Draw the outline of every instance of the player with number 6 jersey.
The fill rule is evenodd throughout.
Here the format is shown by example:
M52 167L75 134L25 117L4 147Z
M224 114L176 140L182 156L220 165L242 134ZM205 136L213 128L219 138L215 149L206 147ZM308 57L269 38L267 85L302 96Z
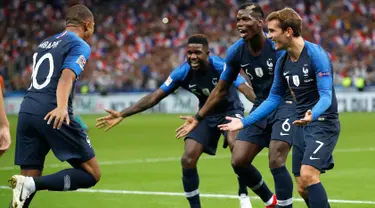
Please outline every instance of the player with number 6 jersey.
M76 190L80 188L88 188L93 186L100 180L100 173L99 166L89 139L79 123L73 119L72 98L75 82L82 72L90 54L90 46L86 43L92 36L94 29L94 18L92 12L84 5L78 4L69 8L67 13L65 30L42 41L38 46L33 56L33 70L31 84L22 102L19 113L16 138L15 164L21 166L21 174L12 176L8 182L13 191L13 199L10 207L20 208L29 206L31 200L37 191L43 190L60 191ZM45 158L50 149L59 160L68 162L72 167L50 175L42 176Z

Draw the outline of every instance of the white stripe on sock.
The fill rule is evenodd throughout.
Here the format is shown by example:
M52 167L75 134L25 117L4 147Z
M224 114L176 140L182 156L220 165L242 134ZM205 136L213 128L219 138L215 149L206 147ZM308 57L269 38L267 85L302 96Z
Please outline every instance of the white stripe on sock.
M256 185L250 188L250 189L254 191L258 189L262 186L264 182L262 178L261 181Z
M277 202L278 200L278 205L282 207L284 206L288 206L292 204L293 202L293 198L290 198L286 200L279 200L278 198Z
M196 190L189 192L185 192L186 197L189 198L193 197L197 195L199 195L199 189L196 189Z

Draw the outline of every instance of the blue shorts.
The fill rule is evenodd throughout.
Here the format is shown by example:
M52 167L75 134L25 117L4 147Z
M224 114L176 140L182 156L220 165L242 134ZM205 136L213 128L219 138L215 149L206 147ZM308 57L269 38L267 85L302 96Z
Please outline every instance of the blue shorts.
M89 138L78 122L76 122L71 116L70 125L66 125L65 121L59 130L53 128L53 124L47 125L47 121L45 121L43 116L24 113L20 113L18 119L16 142L15 165L18 165L43 170L45 158L51 148L55 156L61 161L67 161L71 163L79 164L87 161L95 157L94 151L91 145Z
M265 118L250 126L241 130L237 136L237 140L246 141L257 145L261 147L269 147L270 140L278 140L283 141L287 143L291 146L293 142L295 127L292 123L296 118L295 104L284 101L285 103L281 104L278 108Z
M295 176L300 176L300 170L302 165L309 165L314 167L319 170L323 173L327 170L331 170L334 166L334 162L333 158L332 153L337 143L340 131L340 124L338 120L333 121L317 121L313 122L306 126L297 127L294 141L293 145L292 160L292 171Z
M217 126L220 124L228 123L228 120L225 119L226 116L242 118L243 116L243 112L239 111L237 112L232 112L224 115L212 116L208 116L201 120L198 124L185 138L186 139L192 139L196 141L204 146L204 148L203 152L210 155L214 155L216 154L218 142L220 138L221 134L223 134L226 141L226 139L227 133L220 130Z

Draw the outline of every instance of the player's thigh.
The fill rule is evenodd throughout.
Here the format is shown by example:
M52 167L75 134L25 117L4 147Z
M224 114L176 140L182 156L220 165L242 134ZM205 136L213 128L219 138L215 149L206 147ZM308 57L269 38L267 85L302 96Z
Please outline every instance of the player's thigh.
M295 108L285 107L284 108L280 108L275 112L272 115L272 129L271 140L277 140L282 141L292 146L293 142L293 138L295 134L295 130L296 126L292 124L295 119L296 121L295 114Z
M268 146L268 143L261 140L262 138L269 141L269 134L265 130L253 125L239 131L234 146L232 153L232 166L242 166L250 164L254 159L259 152L266 146Z
M39 125L40 119L38 116L24 113L20 113L18 117L18 122L17 126L16 139L15 164L21 166L21 169L34 170L43 170L45 158L50 149L48 142L46 141L44 137L39 131Z
M296 126L295 129L295 135L293 139L292 159L292 171L295 177L299 177L303 159L304 157L305 147L304 126Z
M94 158L95 154L88 136L79 124L73 118L70 122L70 126L64 123L60 129L53 129L51 125L43 125L43 132L48 141L51 148L56 157L61 161L68 161L73 159L82 163L86 162Z
M199 122L197 126L185 137L185 141L186 140L188 139L193 140L202 145L203 149L203 152L210 155L214 155L216 154L218 142L220 138L221 133L220 130L214 125L218 122L216 120L209 117L208 117Z
M243 141L254 144L262 148L267 147L269 147L269 143L271 138L271 131L267 126L267 125L262 124L267 122L266 118L265 120L260 121L253 125L251 125L245 128L240 130L237 136L236 141L236 145L238 140L239 141Z
M333 168L334 164L332 153L337 143L339 135L340 129L340 124L338 121L331 123L321 122L317 122L313 125L309 125L304 128L305 142L305 150L303 159L302 164L305 165L309 165L324 173L325 170L329 170Z

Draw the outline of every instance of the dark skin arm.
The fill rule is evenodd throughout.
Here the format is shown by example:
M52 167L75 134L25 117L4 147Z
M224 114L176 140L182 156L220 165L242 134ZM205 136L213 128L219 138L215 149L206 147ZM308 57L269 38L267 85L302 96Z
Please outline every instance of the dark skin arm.
M119 112L112 110L104 109L110 114L108 115L97 119L96 127L99 128L105 128L105 131L107 131L118 124L119 123L125 118L144 111L154 106L167 96L170 94L165 92L161 89L160 88L155 91L147 95L142 98L135 104Z
M227 81L223 80L219 80L218 84L211 93L203 106L196 115L197 116L180 116L181 119L185 120L185 123L178 128L176 130L176 138L183 138L197 126L199 122L196 117L200 117L202 119L223 99L228 95L230 86L237 77L241 69L239 68L234 68L228 72L230 77Z

